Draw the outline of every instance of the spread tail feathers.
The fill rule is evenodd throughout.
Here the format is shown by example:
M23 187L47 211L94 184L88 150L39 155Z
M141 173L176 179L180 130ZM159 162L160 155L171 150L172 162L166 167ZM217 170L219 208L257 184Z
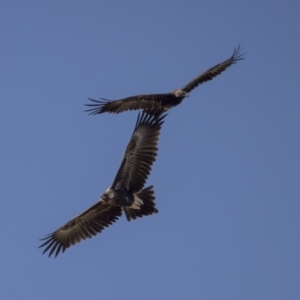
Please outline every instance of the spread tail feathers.
M154 203L155 198L154 193L153 186L150 186L135 194L136 198L137 197L141 200L143 204L140 205L139 208L135 208L123 207L127 220L129 221L132 219L137 219L138 217L142 218L141 217L153 214L158 212L158 211L155 207L155 201Z

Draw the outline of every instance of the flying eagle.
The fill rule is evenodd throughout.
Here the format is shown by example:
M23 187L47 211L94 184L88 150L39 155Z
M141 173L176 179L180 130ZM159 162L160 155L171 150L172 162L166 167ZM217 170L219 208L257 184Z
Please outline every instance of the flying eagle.
M144 109L151 113L158 107L161 107L165 111L181 103L184 98L188 96L191 91L199 85L207 81L211 80L215 77L220 74L233 64L234 64L240 60L244 59L239 45L234 51L230 58L218 64L202 73L188 83L183 87L170 93L156 94L138 95L117 100L109 100L104 98L100 98L101 100L90 99L93 103L85 105L91 107L91 108L85 111L90 114L94 115L106 112L113 113L119 113L128 110L135 110Z
M43 254L48 251L50 256L55 252L55 257L61 252L87 238L91 238L102 231L106 227L117 221L124 211L128 221L159 212L155 207L155 199L153 186L143 188L156 158L158 149L157 146L161 127L167 114L162 115L162 112L159 113L160 117L148 114L143 111L138 117L132 136L126 150L120 167L112 184L101 196L99 201L84 212L69 221L59 229L43 238L43 244L38 248L45 247Z

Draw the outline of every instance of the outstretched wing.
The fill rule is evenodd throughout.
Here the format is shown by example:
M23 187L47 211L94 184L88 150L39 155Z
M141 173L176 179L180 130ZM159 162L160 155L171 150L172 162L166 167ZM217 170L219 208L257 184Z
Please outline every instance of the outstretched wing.
M142 114L139 113L134 131L126 150L124 156L123 160L112 185L112 187L125 187L134 193L140 191L143 187L151 170L152 165L156 158L158 149L157 146L161 127L167 114L161 115L162 111L156 110L156 115L151 115L143 111Z
M180 90L182 90L186 92L190 92L191 91L200 84L213 79L215 77L220 74L224 71L230 66L240 60L244 60L243 55L244 55L241 51L240 44L234 51L233 55L228 59L221 63L216 65L213 67L207 70L195 78L187 84Z
M135 110L144 109L150 111L154 110L159 107L164 98L171 97L173 96L170 94L150 94L148 95L139 95L121 99L119 100L110 100L102 98L100 100L88 99L94 103L88 104L84 104L87 106L92 108L86 110L86 112L89 112L89 115L94 115L106 112L119 114L124 111L131 110Z
M59 229L43 238L42 240L45 241L39 248L46 247L43 252L43 254L49 250L49 258L55 251L55 258L60 252L64 252L68 248L73 245L87 238L91 238L113 223L122 215L122 211L121 207L114 206L110 206L101 201L100 201L81 214L77 216L72 219Z

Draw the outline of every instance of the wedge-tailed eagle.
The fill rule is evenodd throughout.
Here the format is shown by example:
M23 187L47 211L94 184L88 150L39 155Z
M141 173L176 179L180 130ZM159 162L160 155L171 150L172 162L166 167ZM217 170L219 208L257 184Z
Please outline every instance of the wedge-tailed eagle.
M116 221L124 212L128 221L158 212L155 206L155 199L153 186L144 188L145 183L150 172L157 155L158 150L157 145L162 124L166 115L159 113L160 117L148 114L143 111L138 117L134 131L126 150L120 167L112 184L101 196L99 201L81 214L72 219L59 229L43 238L43 244L38 248L45 247L43 253L49 251L49 257L55 252L55 257L61 252L87 238L91 238Z
M154 94L138 95L117 100L109 100L101 97L100 100L89 99L94 103L86 104L90 108L86 110L90 114L94 115L106 112L113 113L119 113L128 110L135 110L144 109L151 113L159 106L163 108L165 111L181 103L184 98L188 96L191 91L199 85L212 79L240 60L244 59L239 45L234 51L230 58L218 64L202 73L188 83L182 88L169 93L159 94Z

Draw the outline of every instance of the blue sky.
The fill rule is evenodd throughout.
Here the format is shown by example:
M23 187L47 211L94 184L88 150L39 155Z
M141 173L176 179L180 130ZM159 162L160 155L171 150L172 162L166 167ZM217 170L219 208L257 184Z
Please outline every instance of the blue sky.
M1 150L0 154L1 206L0 214L1 254L0 262L1 299L290 299L300 298L300 203L300 84L299 2L295 1L250 1L0 1L0 80L1 114L0 122ZM239 42L246 53L245 58L213 80L200 86L179 106L170 111L161 132L158 156L146 185L155 185L158 214L128 223L124 217L97 236L74 246L55 259L42 254L38 239L55 230L96 202L113 181L136 122L137 112L128 112L118 115L87 116L83 111L88 97L117 99L139 94L168 92L181 87L201 72L230 57Z

